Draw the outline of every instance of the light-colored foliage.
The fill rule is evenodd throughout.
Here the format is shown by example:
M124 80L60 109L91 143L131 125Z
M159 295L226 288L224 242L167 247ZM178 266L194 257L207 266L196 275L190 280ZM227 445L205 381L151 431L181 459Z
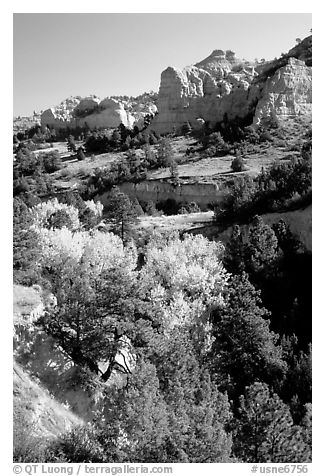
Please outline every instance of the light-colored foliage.
M42 248L42 262L43 266L52 266L62 261L67 258L71 258L80 263L81 259L85 265L88 265L96 272L122 265L126 268L134 269L136 265L136 253L133 247L124 248L120 238L112 233L104 233L97 231L91 233L87 231L80 231L74 232L65 228L50 230L43 228L38 231Z
M150 242L147 248L145 264L141 271L141 277L142 283L147 292L148 297L156 311L160 311L163 322L166 330L170 330L176 326L198 323L203 324L205 311L212 305L222 305L223 301L222 293L227 283L228 276L220 260L223 250L223 244L209 241L201 235L196 236L188 235L183 240L174 235L169 240L157 238Z
M94 212L94 213L97 217L101 217L102 215L103 210L104 206L103 205L100 201L95 202L92 200L88 200L90 201L85 201L85 205L92 211Z
M76 231L80 226L78 210L73 206L58 202L57 198L38 204L32 210L34 222L34 226L37 230L48 226L49 221L51 216L58 211L62 211L66 212L69 217L71 221L71 228Z

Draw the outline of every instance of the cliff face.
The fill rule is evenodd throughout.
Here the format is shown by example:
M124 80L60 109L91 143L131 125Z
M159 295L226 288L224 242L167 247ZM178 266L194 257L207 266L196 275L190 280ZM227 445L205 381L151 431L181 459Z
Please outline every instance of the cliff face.
M242 62L233 56L227 59L227 54L220 50L215 50L209 57L194 66L185 67L182 71L171 67L162 72L158 100L158 114L150 124L149 128L160 133L171 132L174 128L179 129L183 124L189 121L193 127L201 127L203 121L216 122L222 121L225 113L227 113L229 120L238 116L243 117L249 113L249 85L256 74L255 70L250 64Z
M271 118L280 121L284 119L302 114L311 114L311 38L310 36L278 60L259 65L256 69L252 64L236 58L233 52L218 50L213 51L210 56L193 66L186 67L182 71L171 67L162 72L158 100L158 114L151 123L149 128L159 133L166 133L180 128L189 121L192 127L201 127L204 122L209 122L211 126L222 121L226 113L229 120L237 118L254 118L254 124L258 124L265 118Z
M254 124L258 124L265 118L271 118L277 121L283 120L301 115L311 115L312 109L312 76L311 67L306 66L304 62L294 58L289 58L288 64L278 69L273 76L268 78L265 83L263 88L261 97L256 107L254 119Z

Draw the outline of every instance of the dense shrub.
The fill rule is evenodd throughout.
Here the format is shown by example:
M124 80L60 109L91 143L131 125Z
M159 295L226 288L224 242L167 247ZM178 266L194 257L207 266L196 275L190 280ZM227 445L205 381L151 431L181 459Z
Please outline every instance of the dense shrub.
M42 164L44 169L46 173L52 173L61 169L62 167L62 162L59 153L56 151L52 151L54 152L44 153L39 155L39 159Z
M244 161L242 157L238 156L235 158L234 158L231 164L231 168L233 172L241 172L245 170Z

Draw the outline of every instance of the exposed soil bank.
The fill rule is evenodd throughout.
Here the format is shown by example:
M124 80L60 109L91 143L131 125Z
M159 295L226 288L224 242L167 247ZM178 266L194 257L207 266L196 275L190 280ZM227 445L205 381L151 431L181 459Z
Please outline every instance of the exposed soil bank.
M184 204L194 202L198 204L203 211L208 210L210 205L219 201L224 195L224 190L220 190L218 184L214 183L200 183L192 181L174 185L168 182L160 180L147 180L139 183L126 182L119 185L120 190L131 198L137 198L139 202L146 202L153 201L155 204L171 199L180 204ZM105 192L98 197L105 207L109 193Z

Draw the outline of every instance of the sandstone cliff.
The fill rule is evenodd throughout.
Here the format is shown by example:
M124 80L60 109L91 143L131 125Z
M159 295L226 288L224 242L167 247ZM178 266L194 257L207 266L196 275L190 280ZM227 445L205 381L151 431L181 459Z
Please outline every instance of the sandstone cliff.
M180 129L188 121L192 127L201 127L204 122L208 122L212 126L223 121L226 114L229 121L237 118L244 119L249 123L259 124L263 119L270 118L280 121L293 116L311 114L311 36L302 42L279 59L260 65L255 69L254 65L235 57L234 53L230 51L214 50L210 56L193 66L186 67L182 71L171 67L162 72L158 100L158 114L151 123L149 128L159 133L165 133Z
M294 58L289 58L287 65L278 69L273 76L268 78L265 82L260 99L257 104L254 117L254 124L259 124L265 118L270 118L276 121L284 120L291 117L295 117L301 115L311 115L312 109L312 77L311 68L306 66L304 62Z
M249 113L249 85L256 74L253 66L238 59L233 56L227 58L227 53L220 50L214 50L210 56L194 66L185 67L182 71L175 68L169 67L162 73L158 101L158 115L154 118L149 127L157 132L162 133L171 132L174 128L178 129L189 120L193 128L200 127L203 121L213 123L222 121L226 112L229 119L239 116L243 117Z

